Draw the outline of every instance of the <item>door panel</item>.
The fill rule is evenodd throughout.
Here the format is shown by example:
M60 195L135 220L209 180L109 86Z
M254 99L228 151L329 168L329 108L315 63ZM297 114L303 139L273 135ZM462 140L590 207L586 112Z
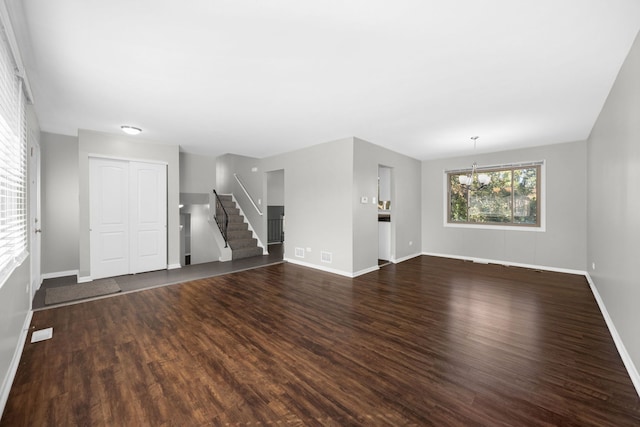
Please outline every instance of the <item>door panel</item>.
M167 268L167 250L166 229L167 208L166 203L166 165L135 162L130 162L131 213L131 274Z
M129 230L128 181L129 169L128 162L115 160L90 158L90 227L91 275L92 279L129 274Z

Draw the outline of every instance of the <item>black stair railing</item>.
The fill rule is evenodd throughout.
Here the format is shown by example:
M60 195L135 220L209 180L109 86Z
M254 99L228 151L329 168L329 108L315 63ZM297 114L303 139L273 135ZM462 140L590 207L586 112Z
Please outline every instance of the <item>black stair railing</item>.
M212 189L216 199L215 214L215 220L218 226L225 241L225 248L228 247L228 226L229 218L225 208L220 198L215 189Z

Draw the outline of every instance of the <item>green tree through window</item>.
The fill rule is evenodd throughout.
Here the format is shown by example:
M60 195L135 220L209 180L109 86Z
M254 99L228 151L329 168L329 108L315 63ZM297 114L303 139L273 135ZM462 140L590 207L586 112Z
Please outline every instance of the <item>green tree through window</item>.
M448 188L448 223L500 225L540 227L539 207L540 201L539 193L540 183L540 165L533 166L489 169L483 169L473 176L473 183L469 187L460 183L460 176L467 176L471 171L459 171L447 173ZM478 174L485 174L490 177L490 181L487 185L481 186L478 180Z

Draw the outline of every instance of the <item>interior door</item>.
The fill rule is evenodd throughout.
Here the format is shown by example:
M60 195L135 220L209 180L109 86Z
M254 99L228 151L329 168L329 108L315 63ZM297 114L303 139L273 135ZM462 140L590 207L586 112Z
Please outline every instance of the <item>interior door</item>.
M90 158L90 240L91 278L95 279L129 274L130 269L129 212L129 162L117 160L97 158Z
M130 273L136 273L167 268L167 237L166 226L167 218L166 165L140 162L130 162L130 193L129 197L130 215L130 244L131 264Z

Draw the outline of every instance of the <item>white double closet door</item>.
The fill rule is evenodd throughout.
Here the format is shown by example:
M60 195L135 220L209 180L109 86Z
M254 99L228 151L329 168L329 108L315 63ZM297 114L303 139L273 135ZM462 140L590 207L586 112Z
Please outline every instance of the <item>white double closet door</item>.
M91 157L90 162L90 241L91 278L96 279L163 269L167 268L167 198L166 165L162 164Z

